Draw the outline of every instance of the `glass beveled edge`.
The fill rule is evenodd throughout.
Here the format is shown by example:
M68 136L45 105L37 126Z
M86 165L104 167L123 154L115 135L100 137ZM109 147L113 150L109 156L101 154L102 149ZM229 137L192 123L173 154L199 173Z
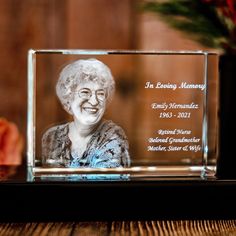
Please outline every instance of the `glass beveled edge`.
M206 55L204 54L213 55L218 55L219 53L215 51L194 50L122 50L115 50L85 49L30 49L29 52L33 54L50 54L50 53L66 55L101 55L122 54L133 54L160 55L180 55L178 54L187 55Z
M208 54L206 54L204 55L203 72L203 76L205 87L203 103L203 117L202 132L202 145L203 153L202 159L204 168L205 167L207 167L208 159L208 111L209 113L208 108Z
M113 168L70 168L60 167L58 168L34 167L33 170L34 177L60 175L60 176L75 175L84 175L99 174L103 174L110 175L115 174L145 177L149 176L162 177L164 176L169 177L183 176L184 177L190 176L194 176L203 178L214 177L216 172L215 166L204 166L206 167L200 166L164 166L147 166L145 167L141 166L137 166L125 168L121 167Z
M28 51L28 56L27 60L28 65L27 72L27 83L28 81L27 88L27 97L28 95L27 102L27 163L28 167L32 168L34 165L35 145L35 125L34 127L35 119L35 113L34 109L35 105L35 95L34 97L35 91L35 72L36 56L34 50L33 51L32 49Z

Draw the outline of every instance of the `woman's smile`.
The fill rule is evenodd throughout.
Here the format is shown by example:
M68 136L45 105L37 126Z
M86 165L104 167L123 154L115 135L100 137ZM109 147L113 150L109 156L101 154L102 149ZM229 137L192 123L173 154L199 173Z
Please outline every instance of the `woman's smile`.
M86 112L90 114L96 114L99 110L99 109L95 107L91 107L85 106L81 108Z

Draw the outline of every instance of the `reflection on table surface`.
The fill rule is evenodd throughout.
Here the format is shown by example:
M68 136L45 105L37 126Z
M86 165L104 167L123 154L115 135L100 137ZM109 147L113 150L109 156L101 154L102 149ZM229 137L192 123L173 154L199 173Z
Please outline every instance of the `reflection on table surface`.
M189 220L185 221L181 220L175 221L170 221L123 221L103 222L99 221L91 222L67 222L29 223L0 223L0 235L26 235L75 235L87 235L91 236L96 235L166 235L174 235L178 236L193 235L215 235L219 236L232 235L236 235L236 220Z

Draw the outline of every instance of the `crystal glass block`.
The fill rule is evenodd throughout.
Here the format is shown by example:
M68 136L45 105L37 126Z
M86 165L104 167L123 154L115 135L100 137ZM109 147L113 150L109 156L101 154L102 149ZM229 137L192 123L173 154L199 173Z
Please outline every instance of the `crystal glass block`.
M29 179L82 180L129 180L141 178L186 177L198 177L207 178L215 175L218 150L218 54L210 51L150 51L72 50L29 50L28 55L28 128L27 139L28 171Z

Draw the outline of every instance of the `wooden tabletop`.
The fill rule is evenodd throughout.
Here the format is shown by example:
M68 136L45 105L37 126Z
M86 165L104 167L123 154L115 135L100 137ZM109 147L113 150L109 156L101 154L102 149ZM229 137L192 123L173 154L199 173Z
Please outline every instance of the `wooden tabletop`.
M186 221L125 221L103 222L64 222L32 223L0 223L0 235L8 236L15 235L22 235L26 236L29 235L33 236L38 235L42 236L47 235L60 235L64 236L71 235L86 235L90 236L97 235L141 235L173 235L177 236L202 235L200 236L209 235L216 236L236 235L236 220L188 220Z

